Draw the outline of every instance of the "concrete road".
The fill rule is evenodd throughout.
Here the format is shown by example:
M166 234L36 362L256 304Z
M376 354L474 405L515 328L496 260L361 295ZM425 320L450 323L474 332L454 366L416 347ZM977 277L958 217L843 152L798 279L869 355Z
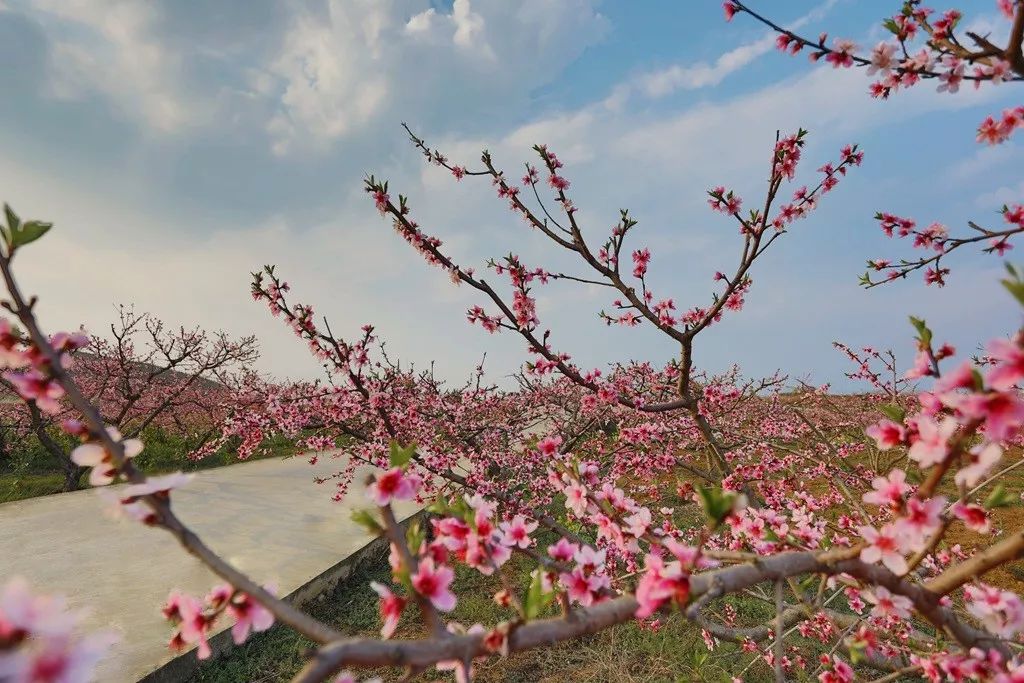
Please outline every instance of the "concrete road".
M168 533L126 521L113 521L102 512L105 503L91 490L0 504L0 584L13 575L24 575L36 589L64 594L73 608L87 608L86 629L107 628L120 632L121 641L98 667L97 681L136 681L176 655L165 647L171 631L159 612L171 588L202 596L219 580L204 566L183 551ZM351 509L369 506L361 485L354 485L343 503L332 502L332 484L316 485L312 476L331 474L341 463L325 455L315 467L304 458L262 460L200 472L190 485L174 493L174 507L180 517L215 551L260 583L276 582L280 596L290 593L372 540L350 520ZM416 511L412 504L396 510L401 518Z

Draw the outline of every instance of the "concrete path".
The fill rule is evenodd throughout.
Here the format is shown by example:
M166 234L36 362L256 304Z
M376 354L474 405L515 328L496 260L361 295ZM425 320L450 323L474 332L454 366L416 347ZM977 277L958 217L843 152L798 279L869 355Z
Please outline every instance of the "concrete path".
M202 596L219 581L208 569L183 551L168 533L130 522L112 520L102 512L105 503L91 490L0 504L0 584L13 575L24 575L36 589L65 595L72 607L90 609L85 628L111 628L121 633L121 641L98 667L96 681L137 681L176 655L165 647L171 631L159 612L171 588ZM280 596L290 593L372 540L350 520L351 509L368 506L361 484L353 486L343 503L331 501L332 485L315 485L312 476L331 474L340 462L323 456L315 467L302 458L270 459L199 472L192 484L174 493L175 512L215 551L260 583L276 582ZM403 517L416 511L412 504L396 510Z

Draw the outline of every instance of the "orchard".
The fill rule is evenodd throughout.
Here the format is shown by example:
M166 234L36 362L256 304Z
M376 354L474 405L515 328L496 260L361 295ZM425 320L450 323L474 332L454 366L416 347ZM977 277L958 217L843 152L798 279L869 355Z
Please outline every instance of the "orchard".
M1006 264L1005 337L978 340L979 353L946 343L947 333L908 311L906 346L892 351L835 343L863 392L844 396L778 375L749 379L738 368L715 374L695 365L695 352L722 318L743 315L761 263L786 248L872 153L852 141L824 158L810 158L800 121L748 153L763 162L763 190L744 197L723 178L707 178L707 207L713 227L735 231L734 252L708 268L706 293L662 291L648 274L675 264L645 240L641 216L624 209L603 229L573 199L572 170L555 149L539 143L524 170L503 169L487 150L477 159L453 158L423 137L412 120L403 129L432 172L492 193L511 213L509 224L544 237L551 253L572 258L573 269L552 269L516 256L516 230L506 231L508 253L481 264L461 263L446 246L442 227L420 224L416 210L431 198L407 195L384 178L368 174L363 189L382 219L442 277L475 294L465 320L480 329L481 356L490 335L513 335L526 353L513 387L494 382L481 366L463 384L453 385L388 353L386 331L367 323L355 337L340 337L305 297L304 276L269 265L252 273L251 296L288 327L327 373L321 382L275 382L250 373L256 340L166 327L153 317L124 309L110 339L42 329L35 312L46 305L17 274L18 256L52 228L7 209L0 266L7 292L0 335L4 379L23 401L9 410L12 439L47 438L58 429L75 444L67 455L69 483L83 468L91 485L126 484L104 492L111 508L175 542L224 580L204 596L172 592L163 608L171 648L208 657L210 634L230 624L235 644L280 623L316 643L294 681L366 682L381 674L471 681L487 660L582 638L631 622L651 631L678 620L700 633L709 650L736 645L731 680L903 681L1024 681L1024 600L1006 579L1024 554L1019 476L1024 438L1024 272ZM389 543L390 580L359 587L379 597L379 636L348 636L279 598L266 577L245 575L208 545L175 514L175 490L190 484L188 473L148 475L134 463L147 448L140 436L153 423L202 435L190 457L200 459L230 441L245 459L274 437L339 461L326 494L343 500L362 467L375 468L356 522ZM963 13L907 1L883 21L885 39L863 48L843 36L802 36L768 17L771 4L724 2L725 20L757 23L777 32L777 49L837 69L864 69L865 94L898 108L907 89L1020 88L1024 77L1024 2L997 0L1007 42L962 29ZM893 239L893 251L867 263L864 296L920 278L936 289L957 276L956 259L970 249L1012 260L1016 236L1024 231L1024 204L995 206L997 219L947 227L940 216L901 216L873 206L862 217ZM15 578L0 592L0 681L84 681L112 643L108 633L80 633L75 616L41 587ZM597 287L605 303L595 314L609 326L653 328L672 354L602 367L581 367L558 337L558 321L542 320L538 296ZM499 580L491 622L460 624L448 616L459 602L457 566ZM981 147L1006 144L1024 125L1023 106L991 113L968 132ZM392 502L416 501L429 511L424 522L402 527ZM767 605L771 619L756 623L736 612L734 597ZM423 623L423 637L405 638L395 632L414 615ZM526 582L507 570L514 555L534 567Z

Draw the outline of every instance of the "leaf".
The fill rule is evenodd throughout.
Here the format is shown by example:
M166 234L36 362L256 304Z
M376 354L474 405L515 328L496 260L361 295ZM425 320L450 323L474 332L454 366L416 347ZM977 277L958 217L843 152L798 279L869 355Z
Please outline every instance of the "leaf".
M733 511L734 507L738 500L737 494L725 491L721 488L698 486L697 491L701 505L712 528L717 528Z
M41 237L52 228L52 223L32 220L23 224L17 229L13 229L10 242L13 248L23 246L35 241Z
M418 521L417 521L409 525L406 531L406 538L407 546L411 549L419 549L424 541L425 541L426 535Z
M1024 305L1024 281L1020 272L1007 261L1005 266L1010 277L999 281L1020 304Z
M984 505L985 509L991 509L1008 506L1014 504L1014 498L1005 488L1002 483L996 485L985 500Z
M355 509L351 514L351 519L356 523L361 526L373 535L383 535L384 529L369 510L363 509Z
M531 582L527 590L523 607L527 619L534 619L550 604L554 596L553 592L544 592L542 569L537 567L531 574Z
M416 451L416 444L414 443L406 447L402 447L398 442L392 441L390 445L390 455L389 460L392 467L399 467L404 468L412 458Z
M8 229L13 231L20 227L20 219L10 206L5 203L4 206L4 211L6 215Z
M901 407L895 404L882 404L880 407L881 412L894 422L902 424L905 420L906 414L905 410Z
M922 319L910 316L910 321L918 333L918 338L921 343L926 346L930 346L932 339L932 331L927 326L926 322Z
M440 516L446 516L450 513L451 509L446 500L440 496L432 502L426 509L432 514Z
M1022 305L1024 305L1024 283L1011 281L1005 279L1000 281L1010 294Z

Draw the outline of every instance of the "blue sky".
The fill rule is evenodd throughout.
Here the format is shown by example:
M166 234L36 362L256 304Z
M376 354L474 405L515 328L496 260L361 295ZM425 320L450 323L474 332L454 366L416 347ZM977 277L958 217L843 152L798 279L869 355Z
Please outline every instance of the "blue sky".
M886 103L869 99L865 74L832 70L774 52L764 30L746 18L725 24L719 2L555 0L433 2L422 0L227 1L1 0L0 16L0 85L5 95L0 111L1 193L21 214L56 222L53 233L18 260L25 288L42 296L40 314L50 326L103 329L121 301L155 313L168 321L257 334L264 346L263 368L280 376L311 377L318 368L288 332L248 297L248 272L275 262L298 296L346 332L373 321L395 355L423 364L434 359L441 375L461 378L485 352L495 377L510 372L524 360L523 342L509 335L490 336L464 322L464 309L482 301L427 265L393 233L361 191L362 176L372 171L411 199L415 217L467 266L514 250L529 264L555 268L567 262L505 210L486 182L461 182L425 165L401 134L400 121L469 166L487 149L516 178L534 143L547 143L565 160L580 220L594 241L605 235L624 207L640 221L633 244L653 248L652 286L685 308L708 301L714 271L733 269L739 242L734 226L704 206L706 188L724 183L756 202L776 129L808 128L805 177L847 142L858 141L867 154L864 164L756 266L747 309L712 329L696 354L698 364L716 371L736 362L754 376L776 370L842 386L843 361L830 341L893 347L907 363L912 353L907 314L925 315L941 336L969 350L981 340L1007 332L1020 321L996 283L1002 265L985 255L959 256L947 289L926 288L917 280L864 292L855 284L867 258L908 253L883 237L871 218L879 208L959 228L969 219L994 223L1000 203L1022 196L1020 142L984 149L972 140L978 120L1021 99L1011 86L944 96L927 83ZM676 349L649 329L605 329L595 314L609 304L607 292L556 284L539 291L539 310L555 345L587 368L630 358L664 362ZM879 23L896 2L751 2L814 35L825 29L870 46L881 37ZM994 3L980 2L968 20L978 27L1002 31Z

